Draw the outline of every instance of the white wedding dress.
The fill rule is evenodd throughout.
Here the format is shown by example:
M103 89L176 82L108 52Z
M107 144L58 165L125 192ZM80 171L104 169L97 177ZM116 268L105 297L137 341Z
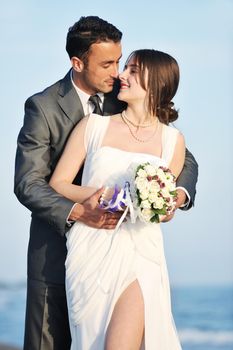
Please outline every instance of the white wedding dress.
M145 224L138 220L133 225L128 218L127 222L123 222L117 231L90 228L82 223L75 223L67 235L66 284L67 299L72 340L71 350L103 350L104 346L106 330L110 321L114 306L122 293L133 281L137 280L141 288L144 300L145 324L144 340L142 349L151 350L181 350L171 311L169 282L163 246L163 239L160 224L152 223ZM83 185L98 188L104 185L114 187L115 183L121 187L130 175L127 171L131 164L149 162L160 165L168 166L173 154L178 132L175 128L163 125L162 148L162 159L152 155L141 153L134 153L107 146L101 146L102 141L109 124L110 118L91 114L87 123L85 138L85 145L87 153L82 181Z

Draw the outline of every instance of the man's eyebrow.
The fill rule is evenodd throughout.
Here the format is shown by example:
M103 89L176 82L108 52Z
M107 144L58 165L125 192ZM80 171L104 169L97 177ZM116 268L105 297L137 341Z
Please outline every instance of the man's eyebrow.
M104 64L111 63L115 62L115 60L105 60L107 61L103 61L100 63ZM122 54L117 60L117 62L122 58Z

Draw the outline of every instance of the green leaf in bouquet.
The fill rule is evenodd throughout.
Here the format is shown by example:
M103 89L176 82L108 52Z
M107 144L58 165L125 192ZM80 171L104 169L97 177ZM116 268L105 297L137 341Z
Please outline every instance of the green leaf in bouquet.
M137 189L136 191L138 203L138 205L139 207L142 201L141 197L140 196L140 191Z
M159 220L159 216L160 215L156 214L149 220L153 223L155 222L157 223L161 222Z
M149 164L148 162L146 163L141 164L137 167L136 172L135 179L137 176L137 174L140 169L144 170L144 167Z
M156 214L161 215L166 215L167 213L166 208L164 207L161 209L155 209L156 213Z
M170 193L171 195L176 196L177 194L177 190L173 190L175 191L170 191Z

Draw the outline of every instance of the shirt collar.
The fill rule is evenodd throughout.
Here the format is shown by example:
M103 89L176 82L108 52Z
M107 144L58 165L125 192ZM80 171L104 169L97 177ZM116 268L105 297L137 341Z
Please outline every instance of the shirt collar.
M88 94L82 90L78 87L77 86L74 82L73 77L72 70L71 68L70 77L71 77L71 81L82 102L82 103L86 103L87 104L89 99L91 95L89 94ZM96 93L96 95L98 95L101 101L100 103L103 104L104 100L104 93L100 92Z

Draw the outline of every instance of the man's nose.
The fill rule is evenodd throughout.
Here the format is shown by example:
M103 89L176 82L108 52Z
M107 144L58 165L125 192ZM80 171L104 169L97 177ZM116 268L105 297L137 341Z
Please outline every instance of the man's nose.
M118 68L118 64L114 65L114 66L112 70L111 75L113 78L118 78L119 72Z

